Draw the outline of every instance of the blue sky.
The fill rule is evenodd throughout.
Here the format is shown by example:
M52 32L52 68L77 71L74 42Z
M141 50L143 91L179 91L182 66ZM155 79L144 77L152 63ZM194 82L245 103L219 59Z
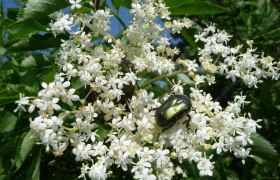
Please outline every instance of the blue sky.
M128 25L130 18L129 10L125 8L121 7L118 14L120 18L124 21L126 25ZM111 31L110 33L114 34L112 35L117 35L117 34L120 30L122 27L118 20L114 17L111 20ZM4 0L0 0L1 2L3 1L4 5L4 10L6 14L8 8L18 7L17 6L19 5L13 0ZM112 8L112 5L110 0L107 0L107 2L110 8Z
M130 15L129 10L121 6L118 12L118 16L122 19L124 23L128 26L130 19ZM111 29L110 33L115 36L116 36L121 29L122 28L123 28L121 24L119 22L114 16L111 20ZM14 0L0 0L1 2L3 1L4 3L4 9L6 13L7 9L8 8L15 7L19 6L18 5ZM115 9L112 6L111 0L107 0L107 2L108 6L112 9ZM164 35L170 38L170 32L165 32ZM156 23L162 24L161 20L157 20L159 21Z
M13 1L15 0L4 0L0 0L2 2L3 1L4 5L4 6L5 12L7 8L15 7L18 5Z

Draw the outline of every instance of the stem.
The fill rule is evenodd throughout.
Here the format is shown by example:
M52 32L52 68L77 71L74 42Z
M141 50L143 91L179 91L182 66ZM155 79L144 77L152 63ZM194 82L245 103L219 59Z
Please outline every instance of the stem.
M165 78L165 79L170 86L172 87L173 85L172 81L171 81L167 78Z
M221 57L221 53L219 53L214 62L214 64L215 66Z
M110 12L117 18L117 19L123 27L125 30L126 28L126 26L122 19L117 15L118 14L113 11Z
M96 12L99 7L96 6L99 6L99 2L98 1L100 0L95 0L94 5L94 11Z
M152 79L145 83L141 86L139 87L142 89L143 89L153 83L159 80L160 80L174 76L181 73L186 73L190 72L186 70L182 70L180 71L176 71L170 74L163 74L153 79Z
M87 99L91 92L93 92L92 88L87 94L84 99Z

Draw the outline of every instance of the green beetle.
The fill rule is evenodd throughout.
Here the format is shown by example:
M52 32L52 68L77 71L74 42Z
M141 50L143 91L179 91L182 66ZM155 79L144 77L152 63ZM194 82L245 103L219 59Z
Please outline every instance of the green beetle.
M157 124L165 130L169 128L175 124L177 120L181 119L182 118L187 114L188 114L192 107L190 98L184 95L172 95L164 102L163 102L161 106L156 110L155 117Z

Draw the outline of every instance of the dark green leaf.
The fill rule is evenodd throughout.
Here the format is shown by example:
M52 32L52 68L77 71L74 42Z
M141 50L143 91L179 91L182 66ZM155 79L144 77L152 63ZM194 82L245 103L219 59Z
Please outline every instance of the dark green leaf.
M238 176L236 175L237 174L232 171L225 169L224 168L225 175L226 173L227 180L239 180Z
M185 29L185 28L181 30L181 34L184 38L192 47L193 48L196 50L198 49L198 46L195 41L194 36L196 34L196 30L192 28L190 29Z
M84 87L84 85L80 80L79 78L74 78L72 83L72 87L76 89L77 90L83 87Z
M114 8L118 11L121 6L128 8L132 8L131 7L132 0L112 0L112 4Z
M46 76L45 74L44 81L44 82L49 83L51 83L54 79L56 73L58 73L57 69L55 68L57 67L52 67L51 70L53 71L49 72Z
M4 172L5 173L1 174L0 179L3 179L4 176L7 179L11 179L7 177L12 174L12 169L14 169L15 165L14 160L16 152L18 141L19 143L19 137L14 133L10 133L6 135L5 135L1 133L0 136L1 134L0 140L1 138L0 145L0 172Z
M104 122L104 117L96 119L96 123L94 127L95 128L97 129L96 133L97 131L99 141L104 141L109 133L111 129L112 128L108 125L105 125Z
M37 148L39 149L34 153L36 154L32 156L32 161L28 169L26 177L26 180L40 180L40 173L41 157L42 153L40 152L42 151L41 148Z
M177 7L190 3L195 3L195 0L165 0L166 6L170 8L173 8Z
M183 1L186 3L179 5L181 6L173 6L171 9L170 7L171 15L187 15L185 14L192 15L212 15L217 14L224 13L228 11L226 8L220 6L209 2L203 1Z
M112 4L114 8L118 11L120 7L124 0L112 0Z
M170 88L165 88L156 86L154 87L150 87L148 90L148 92L150 92L154 93L155 97L162 97L162 96L170 91Z
M19 93L22 93L28 95L34 95L38 93L38 85L37 81L32 83L33 82L28 82L28 78L22 80L27 82L26 83L30 83L31 85L32 86L28 86L23 84L14 84L0 83L0 106L11 103L15 105L15 101L19 99ZM31 76L30 74L29 76Z
M55 38L52 34L48 33L43 35L39 34L34 35L28 39L18 41L10 46L8 46L8 51L27 51L40 50L44 49L51 48L59 47L61 43L61 39L63 39L67 38L66 35L61 34ZM8 43L9 45L9 42L3 45L7 45L5 46L6 48Z
M6 104L13 103L18 99L19 99L19 95L18 94L14 94L10 95L11 94L5 94L5 92L0 92L0 106L2 106Z
M69 6L69 1L65 0L29 0L23 9L22 8L18 16L18 21L24 21L28 19L40 19L52 13L58 11L56 10L62 9L68 6Z
M269 141L268 141L263 137L257 134L253 134L251 137L254 143L253 144L249 146L252 150L251 153L253 155L255 155L264 159L268 161L275 162L273 163L278 163L278 162L274 160L278 159L279 154L278 153L270 143Z
M35 91L39 91L39 87L37 79L37 75L36 70L31 69L29 70L25 70L22 72L20 72L20 76L21 82L23 84L29 85L28 86L33 88Z
M185 161L181 164L183 165L182 168L187 172L189 177L192 177L192 179L197 180L201 179L199 178L199 174L196 166L195 163L190 162L186 161Z
M0 115L0 131L1 133L10 131L14 130L15 127L17 122L17 117L13 114L7 111L3 111Z
M8 8L7 11L7 17L12 20L16 21L18 13L20 9L21 8Z
M35 21L23 21L25 22L20 22L14 23L6 28L6 32L10 33L9 34L7 42L5 44L7 47L10 43L11 44L20 40L28 38L35 34L39 31L46 31L46 27L43 26L39 23Z
M125 0L124 2L123 0L122 6L127 8L130 9L131 8L132 0Z
M21 167L23 163L28 157L29 156L32 149L35 144L35 140L33 136L32 138L31 132L27 132L29 133L25 133L22 135L23 139L17 150L16 159L15 157L16 170L17 170Z
M107 136L108 135L110 131L110 127L104 126L105 125L101 125L99 126L98 124L97 132L99 141L104 141Z

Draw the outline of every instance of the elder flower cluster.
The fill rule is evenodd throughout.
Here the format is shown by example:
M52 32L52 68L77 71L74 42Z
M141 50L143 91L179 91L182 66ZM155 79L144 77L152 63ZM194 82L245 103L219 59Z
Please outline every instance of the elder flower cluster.
M213 73L217 71L221 74L225 74L227 79L231 79L232 81L236 81L236 78L241 78L244 83L250 88L253 87L257 88L257 84L263 82L262 79L269 77L274 80L279 80L279 68L275 67L277 63L272 61L275 60L270 56L265 57L263 54L260 56L256 53L256 49L253 48L253 41L247 41L247 45L249 46L243 54L241 50L242 46L232 47L228 46L227 43L230 40L231 36L224 31L220 31L215 28L215 26L211 25L204 29L204 31L199 34L195 35L196 41L201 41L204 43L204 47L200 49L199 54L201 56L199 60L205 70ZM220 56L223 59L219 60Z
M216 154L232 152L234 156L243 160L250 156L250 149L245 147L253 143L249 136L259 128L258 121L252 120L250 114L242 115L241 110L243 105L247 102L242 94L235 96L234 100L228 104L227 108L222 108L218 102L213 101L212 97L199 88L199 84L206 83L210 85L215 83L213 72L219 72L233 80L237 77L242 79L249 87L254 86L261 82L261 78L270 77L275 80L279 78L278 70L274 65L271 57L258 56L254 54L254 50L251 45L245 53L240 53L241 46L231 48L226 45L230 37L227 33L216 29L213 25L209 26L200 34L196 35L197 40L204 42L204 48L199 50L200 62L203 69L212 75L201 75L197 72L200 67L195 60L175 60L174 56L179 54L179 49L170 46L170 39L163 36L163 33L170 29L172 33L178 33L183 28L189 28L192 24L191 20L185 18L181 20L171 20L170 13L162 0L133 0L130 12L132 16L129 26L125 29L120 37L116 38L109 34L111 14L109 10L94 10L87 15L71 14L61 15L56 22L50 23L50 29L54 35L61 33L66 29L71 34L70 39L63 42L58 57L57 64L61 68L61 72L55 75L53 82L49 83L42 82L42 89L36 98L22 96L17 102L19 109L26 111L26 105L29 113L36 113L37 117L31 120L30 125L32 134L45 146L47 151L51 151L57 156L62 156L66 148L70 148L75 156L75 160L82 162L80 178L105 179L116 172L111 171L112 166L132 173L135 179L170 179L178 174L186 177L188 173L182 166L183 161L196 162L200 176L212 176L215 162L210 159ZM157 125L155 118L155 111L168 96L161 99L155 95L144 86L139 85L143 73L148 72L160 75L178 74L175 68L180 65L184 66L183 72L188 72L196 84L191 89L189 96L192 103L192 108L188 115L179 120L171 127L163 132L162 128ZM170 75L173 93L184 94L181 82L176 82ZM69 0L73 9L81 7L80 1ZM155 23L159 17L164 21L164 25ZM68 29L76 25L81 25L76 31ZM222 57L215 63L214 57ZM102 40L92 42L101 36Z

